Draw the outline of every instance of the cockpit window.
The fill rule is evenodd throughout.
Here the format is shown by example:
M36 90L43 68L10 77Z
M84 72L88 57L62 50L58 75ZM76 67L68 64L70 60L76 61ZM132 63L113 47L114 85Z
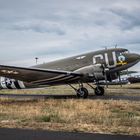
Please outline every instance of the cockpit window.
M122 52L122 54L128 54L129 53L128 49L127 51Z
M128 50L124 50L122 51L118 51L117 54L119 56L124 54L128 54L130 52Z

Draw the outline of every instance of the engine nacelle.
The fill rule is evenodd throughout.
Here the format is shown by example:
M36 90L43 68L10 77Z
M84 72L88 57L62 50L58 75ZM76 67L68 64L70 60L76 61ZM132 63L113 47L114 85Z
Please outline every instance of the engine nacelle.
M111 82L113 80L117 79L119 77L118 73L113 73L109 74L108 72L107 76L107 80Z
M84 67L81 68L73 72L75 72L80 73L85 75L86 76L94 77L96 80L104 80L105 78L104 68L101 64L97 64L95 65L91 65Z

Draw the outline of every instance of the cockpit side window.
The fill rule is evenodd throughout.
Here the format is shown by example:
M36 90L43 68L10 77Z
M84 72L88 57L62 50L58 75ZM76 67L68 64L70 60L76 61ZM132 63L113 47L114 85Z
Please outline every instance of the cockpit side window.
M117 52L117 56L119 56L124 54L128 54L130 52L127 50L122 50L124 51L119 51Z
M127 51L122 52L122 54L128 54L129 53L128 49Z

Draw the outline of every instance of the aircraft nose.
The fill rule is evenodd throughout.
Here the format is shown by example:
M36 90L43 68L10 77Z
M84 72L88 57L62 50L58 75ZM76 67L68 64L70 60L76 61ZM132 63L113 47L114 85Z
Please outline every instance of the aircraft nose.
M130 62L135 62L140 61L140 55L135 53L129 53L131 54L127 54L127 61Z

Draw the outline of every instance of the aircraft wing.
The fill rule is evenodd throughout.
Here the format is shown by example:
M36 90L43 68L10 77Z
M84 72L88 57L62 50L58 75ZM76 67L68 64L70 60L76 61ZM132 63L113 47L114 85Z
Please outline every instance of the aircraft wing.
M56 82L62 81L61 82L65 81L69 79L75 79L73 78L77 79L82 77L84 75L76 73L69 71L56 70L48 69L43 69L31 67L31 68L20 67L10 66L0 65L0 76L1 76L22 81L27 82L34 84L44 84Z

